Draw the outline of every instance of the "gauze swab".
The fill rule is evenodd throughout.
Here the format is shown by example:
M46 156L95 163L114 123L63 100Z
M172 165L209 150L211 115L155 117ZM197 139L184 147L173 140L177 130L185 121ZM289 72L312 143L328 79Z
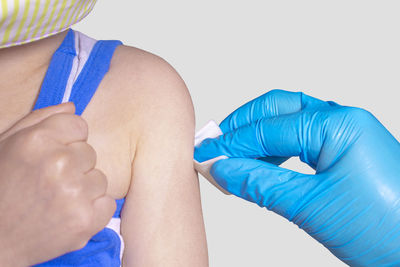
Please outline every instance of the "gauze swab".
M225 190L220 186L219 186L210 173L210 169L215 162L219 160L229 158L225 156L220 156L215 158L202 162L201 163L195 160L194 159L194 164L195 170L199 172L203 176L212 184L216 187L222 192L228 195L231 194ZM202 128L196 133L195 138L195 146L199 145L202 141L208 138L215 138L223 134L223 133L215 121L211 120Z

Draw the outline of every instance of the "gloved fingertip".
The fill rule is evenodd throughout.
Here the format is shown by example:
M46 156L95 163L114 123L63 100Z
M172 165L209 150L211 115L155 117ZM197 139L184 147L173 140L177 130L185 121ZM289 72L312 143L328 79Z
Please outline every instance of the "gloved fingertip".
M209 143L209 141L210 140L206 139L203 141L198 145L194 147L194 159L200 163L208 160L214 157L213 156L212 150L211 152L208 145L207 147L207 143Z
M198 145L194 147L194 159L199 162L201 163L208 160L221 156L223 153L221 150L219 143L219 139L217 138L207 138Z
M217 161L212 165L210 172L212 175L216 174L214 175L220 174L224 174L225 170L226 172L228 167L229 162L233 160L234 159L229 158L225 158Z
M210 173L218 184L225 189L226 189L227 185L227 182L229 178L228 172L229 173L231 169L231 164L228 163L233 159L227 159L222 159L218 161L213 164L210 170Z
M199 147L195 146L194 149L194 159L199 162L203 162L204 160L204 156L202 152L203 152L201 148L202 147Z
M220 123L219 126L221 130L224 134L233 130L233 126L230 125L230 117L228 117Z
M246 173L243 173L242 166L242 159L236 158L229 158L223 159L218 161L213 164L210 170L210 173L218 184L227 191L233 194L237 195L240 190L240 186L244 177L246 177Z

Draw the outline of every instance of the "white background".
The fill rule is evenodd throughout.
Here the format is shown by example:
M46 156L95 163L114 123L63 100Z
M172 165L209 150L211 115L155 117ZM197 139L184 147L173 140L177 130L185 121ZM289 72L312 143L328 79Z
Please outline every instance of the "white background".
M173 65L184 79L191 93L197 114L197 129L211 119L219 121L243 103L273 88L301 91L316 97L346 105L363 107L369 110L399 139L400 129L398 97L400 86L400 30L399 1L359 1L343 0L329 1L207 0L200 1L180 0L99 0L92 14L74 28L98 39L118 39L129 45L141 48L161 56ZM285 219L240 199L225 196L201 178L202 201L208 240L211 267L268 266L345 266L327 250ZM307 172L311 170L292 160L284 166Z

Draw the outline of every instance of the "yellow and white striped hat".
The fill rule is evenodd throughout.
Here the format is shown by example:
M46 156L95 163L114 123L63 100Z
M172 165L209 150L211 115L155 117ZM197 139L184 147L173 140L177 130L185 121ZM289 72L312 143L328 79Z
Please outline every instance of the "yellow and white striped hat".
M42 39L68 29L72 25L78 22L91 12L97 0L0 0L0 48L10 47Z

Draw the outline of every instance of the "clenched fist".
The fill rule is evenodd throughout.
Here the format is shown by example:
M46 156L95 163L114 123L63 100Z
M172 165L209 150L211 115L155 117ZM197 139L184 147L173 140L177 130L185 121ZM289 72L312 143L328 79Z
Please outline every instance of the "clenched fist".
M94 168L96 163L96 151L87 143L88 129L87 123L79 116L75 115L75 106L71 102L33 111L0 135L0 266L26 266L49 260L68 252L82 248L92 236L105 227L115 211L115 200L106 195L107 183L105 175L99 170Z

